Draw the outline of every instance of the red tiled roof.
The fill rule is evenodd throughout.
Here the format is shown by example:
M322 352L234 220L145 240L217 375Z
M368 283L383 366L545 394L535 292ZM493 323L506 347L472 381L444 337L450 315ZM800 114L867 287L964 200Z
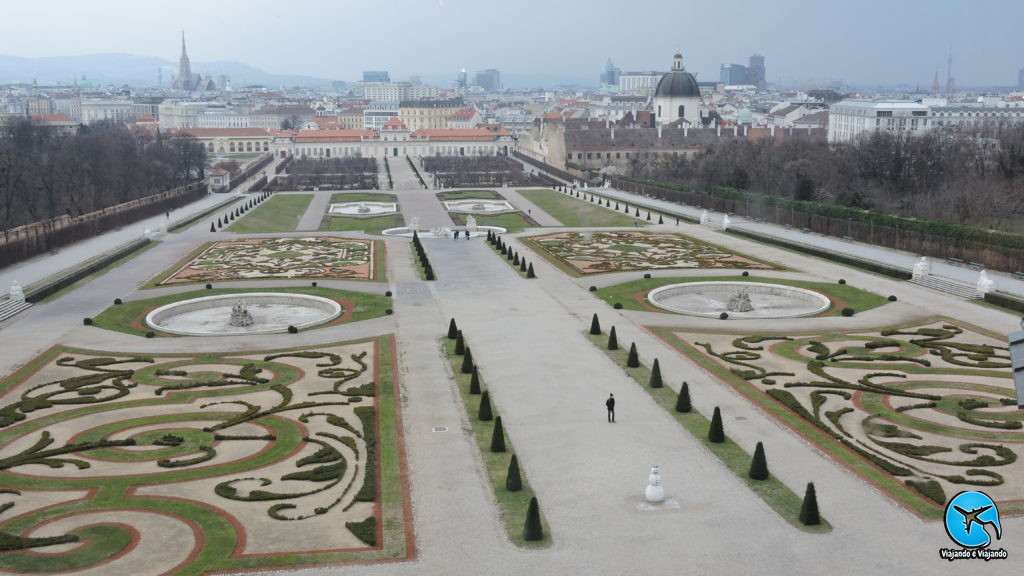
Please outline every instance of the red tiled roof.
M424 129L414 132L410 138L434 141L483 141L490 142L501 136L511 136L511 133L503 130L492 131L485 129L474 128L470 129Z
M295 136L295 143L314 143L337 142L357 142L363 140L371 140L379 138L377 133L371 130L361 129L355 130L343 129L341 130L306 130L298 132Z
M33 120L40 121L46 123L68 122L72 122L71 118L70 118L64 114L58 114L49 114L33 115L32 118Z
M382 125L382 129L393 130L406 130L408 129L406 125L398 116L390 118L386 123Z
M338 128L339 123L336 117L314 117L310 121L316 124L322 129Z
M467 120L472 119L476 112L472 109L461 109L452 114L451 118L455 120Z
M143 114L138 117L137 123L148 122L155 122L156 120L155 116L151 114Z

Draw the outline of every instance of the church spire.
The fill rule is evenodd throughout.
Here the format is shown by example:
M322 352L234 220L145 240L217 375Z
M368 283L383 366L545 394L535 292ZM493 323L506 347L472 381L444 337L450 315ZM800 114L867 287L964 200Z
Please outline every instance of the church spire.
M182 31L182 58L187 58L185 42L185 37L183 29Z

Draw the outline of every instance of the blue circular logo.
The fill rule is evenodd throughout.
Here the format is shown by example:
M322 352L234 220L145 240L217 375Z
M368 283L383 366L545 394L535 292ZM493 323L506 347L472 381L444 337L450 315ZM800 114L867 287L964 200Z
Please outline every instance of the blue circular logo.
M1001 529L998 510L993 500L985 493L974 491L965 491L959 493L947 503L944 517L946 532L954 542L965 548L974 549L988 547L992 541L991 537L986 529L986 525L992 525L997 540L1001 538Z

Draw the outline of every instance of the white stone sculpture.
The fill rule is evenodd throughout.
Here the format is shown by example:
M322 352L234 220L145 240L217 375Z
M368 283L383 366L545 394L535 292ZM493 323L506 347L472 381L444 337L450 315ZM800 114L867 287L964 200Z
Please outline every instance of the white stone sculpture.
M731 223L728 215L724 215L723 217L722 226L722 231L727 230L727 229Z
M144 228L144 237L148 239L152 237L152 233L150 228L148 226Z
M409 222L408 228L410 232L419 232L419 220L418 216L415 216L410 219L410 224Z
M709 221L709 214L708 210L705 209L702 213L701 217L700 218L700 224L703 225L707 225Z
M923 256L922 257L919 262L914 265L912 275L914 278L918 278L926 276L931 273L931 265L927 258Z
M661 485L659 467L658 465L653 465L649 478L649 483L645 491L645 497L648 502L656 503L660 503L664 501L665 497L664 489Z
M996 282L988 277L986 271L983 270L979 273L979 277L976 288L978 293L983 296L988 293L994 291L996 286Z
M474 231L477 229L477 223L475 218L471 215L467 216L466 223L467 230Z
M17 280L13 280L9 292L9 297L11 301L18 302L25 302L25 296L23 290Z

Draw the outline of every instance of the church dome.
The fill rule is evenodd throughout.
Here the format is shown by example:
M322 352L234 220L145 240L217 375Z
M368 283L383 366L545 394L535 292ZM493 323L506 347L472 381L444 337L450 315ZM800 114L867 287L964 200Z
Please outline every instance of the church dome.
M700 97L700 92L698 84L694 76L685 71L682 62L682 55L679 53L674 54L672 70L661 78L656 88L654 97Z

